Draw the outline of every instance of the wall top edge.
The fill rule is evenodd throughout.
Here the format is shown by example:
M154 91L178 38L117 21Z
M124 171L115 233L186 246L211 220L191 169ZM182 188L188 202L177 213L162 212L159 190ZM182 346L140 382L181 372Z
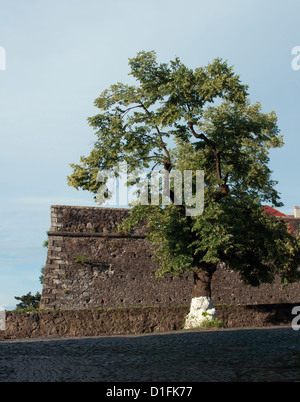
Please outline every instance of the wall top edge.
M125 211L129 211L133 208L128 207L128 208L109 207L93 206L81 206L63 205L51 205L50 208L61 208L80 209L89 209L108 210Z
M87 206L69 205L65 205L61 204L59 205L50 205L50 209L54 208L65 209L84 209L88 210L88 209L93 210L97 210L116 211L128 211L132 210L132 207L112 207L92 206ZM280 216L280 219L285 220L290 220L299 221L300 219L299 217L289 216Z
M145 239L147 236L144 234L131 234L123 235L118 233L110 232L104 234L104 233L79 232L74 232L60 231L51 230L46 233L50 237L73 237L94 238L98 237L105 238L116 238L137 239Z

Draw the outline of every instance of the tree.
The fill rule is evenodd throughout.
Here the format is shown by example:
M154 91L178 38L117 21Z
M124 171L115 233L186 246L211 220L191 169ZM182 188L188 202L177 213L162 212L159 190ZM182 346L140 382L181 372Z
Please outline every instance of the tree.
M178 275L191 270L194 274L194 285L191 310L195 304L200 308L200 318L206 310L214 314L211 298L211 279L219 264L224 264L232 270L239 272L244 283L257 286L261 283L273 281L278 274L285 283L299 280L300 247L298 239L289 234L284 223L264 213L262 203L281 206L279 194L275 189L277 182L272 179L272 173L268 166L270 149L280 147L284 144L277 125L277 117L274 112L264 113L259 103L251 104L248 95L248 87L242 84L239 77L225 61L216 59L205 67L189 69L177 58L168 64L158 63L155 52L139 52L135 58L129 60L132 75L136 80L136 86L117 83L101 93L94 104L101 112L87 120L96 131L96 141L89 156L80 158L80 164L70 164L74 171L68 178L69 185L87 190L97 194L100 184L97 179L99 170L108 168L116 175L119 162L126 162L130 173L138 169L147 170L149 174L156 167L161 167L165 172L193 170L193 188L196 184L196 170L204 171L204 209L202 214L191 216L187 212L187 203L185 198L179 205L175 198L175 184L170 179L168 193L170 205L137 205L132 208L130 218L122 226L122 230L128 230L142 219L147 219L148 239L157 246L156 251L160 264L157 276ZM189 326L198 325L200 321L190 319Z
M44 283L45 269L47 267L43 266L42 265L40 272L41 270L41 275L39 276L39 280L42 285ZM42 245L44 246L42 247L48 248L48 245L49 241L47 240L45 240Z
M16 300L20 300L22 302L18 304L17 305L17 310L29 308L35 309L38 308L41 296L39 292L36 293L36 295L31 295L31 292L28 293L20 297L15 297Z
M42 266L40 271L41 273L40 277L39 275L39 280L42 285L44 282L45 272L45 268L47 267L43 266Z

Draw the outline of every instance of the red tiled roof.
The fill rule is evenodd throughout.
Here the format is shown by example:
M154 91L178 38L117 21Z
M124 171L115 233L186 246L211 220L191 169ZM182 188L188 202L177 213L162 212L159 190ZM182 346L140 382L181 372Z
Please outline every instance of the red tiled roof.
M291 215L287 215L279 211L272 207L268 206L264 206L264 212L267 213L268 213L274 216L283 217L288 217Z
M264 206L264 212L267 213L268 213L275 216L286 216L285 214L279 211L272 207L268 206Z

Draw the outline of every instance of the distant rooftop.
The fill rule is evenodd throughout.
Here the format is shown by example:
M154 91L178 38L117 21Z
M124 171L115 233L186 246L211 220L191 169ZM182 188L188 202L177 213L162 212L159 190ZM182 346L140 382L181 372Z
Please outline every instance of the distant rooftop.
M294 215L289 215L285 214L274 208L269 206L264 206L264 212L274 216L283 217L299 217L299 207L294 207Z

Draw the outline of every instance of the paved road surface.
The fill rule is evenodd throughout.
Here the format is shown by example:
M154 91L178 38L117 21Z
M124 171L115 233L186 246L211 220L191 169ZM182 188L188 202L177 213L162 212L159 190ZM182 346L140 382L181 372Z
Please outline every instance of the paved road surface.
M151 335L99 337L89 338L36 339L0 341L0 382L71 382L75 381L94 382L151 382L202 382L265 381L269 382L300 381L300 332L286 327L263 329L232 329L208 331L203 330L183 331Z

